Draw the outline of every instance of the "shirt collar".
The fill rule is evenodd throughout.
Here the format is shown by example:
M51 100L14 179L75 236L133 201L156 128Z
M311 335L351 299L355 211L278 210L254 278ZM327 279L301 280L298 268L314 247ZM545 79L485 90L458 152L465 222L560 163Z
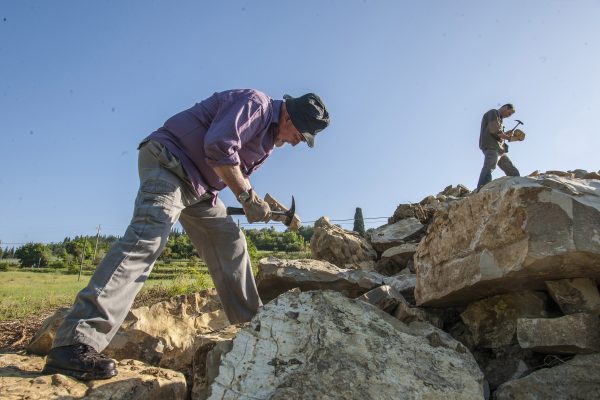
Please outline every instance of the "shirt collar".
M271 119L270 123L273 124L278 124L279 122L280 113L282 104L283 104L283 100L272 100L272 110L273 110Z

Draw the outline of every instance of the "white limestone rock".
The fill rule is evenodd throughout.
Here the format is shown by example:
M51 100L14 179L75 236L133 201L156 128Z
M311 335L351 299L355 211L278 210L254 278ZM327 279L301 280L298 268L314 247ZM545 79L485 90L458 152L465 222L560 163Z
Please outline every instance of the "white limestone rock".
M337 292L325 291L300 292L295 290L286 293L264 307L251 322L248 327L241 330L234 340L232 350L224 355L218 375L212 385L210 399L309 399L314 398L343 399L389 399L396 398L413 399L483 399L483 375L470 353L446 333L427 324L414 323L406 325L378 309L361 301L349 299Z

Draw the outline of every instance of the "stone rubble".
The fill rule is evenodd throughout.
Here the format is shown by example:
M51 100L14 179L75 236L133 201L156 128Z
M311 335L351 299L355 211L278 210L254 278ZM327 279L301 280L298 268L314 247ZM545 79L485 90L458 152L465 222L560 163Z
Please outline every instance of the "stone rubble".
M248 325L229 326L214 290L178 298L133 310L106 352L119 360L119 379L85 384L60 375L39 376L42 358L22 355L0 355L0 398L69 398L98 392L98 398L125 398L123 393L140 393L139 398L151 398L167 388L195 400L211 398L245 399L256 398L287 399L321 398L340 399L579 399L600 398L600 293L600 172L576 170L535 172L526 177L504 177L491 182L476 193L459 184L415 203L399 205L386 225L369 231L364 237L331 224L325 216L317 221L311 245L312 259L297 260L261 259L256 283L265 305ZM29 350L42 355L49 348L55 329L64 314L64 309L48 320L29 346ZM166 367L183 371L190 385L186 392L184 374L157 367ZM16 367L29 361L37 367ZM178 394L160 395L164 398L180 398ZM128 386L140 381L144 389ZM144 375L127 380L128 373Z

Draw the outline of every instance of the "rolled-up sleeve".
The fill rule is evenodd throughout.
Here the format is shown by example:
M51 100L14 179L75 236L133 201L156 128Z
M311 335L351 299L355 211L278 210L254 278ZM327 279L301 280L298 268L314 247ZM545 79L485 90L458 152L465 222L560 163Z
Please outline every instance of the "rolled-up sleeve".
M261 105L250 99L245 99L241 101L229 102L220 105L219 109L206 133L204 140L204 150L207 164L212 167L227 165L239 165L240 161L238 151L243 144L249 140L261 129L262 117L264 113Z

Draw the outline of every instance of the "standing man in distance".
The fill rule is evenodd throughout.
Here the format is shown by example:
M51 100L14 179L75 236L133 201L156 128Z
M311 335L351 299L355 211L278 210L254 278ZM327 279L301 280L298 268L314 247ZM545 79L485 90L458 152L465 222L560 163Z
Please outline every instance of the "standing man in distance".
M498 165L507 176L521 176L518 170L513 164L507 154L507 146L503 141L510 140L510 136L504 133L503 119L514 114L515 110L512 104L508 103L497 109L490 110L484 114L481 123L479 146L484 155L484 163L482 168L477 186L477 190L492 180L492 172Z
M88 285L78 293L75 303L57 331L52 348L46 359L44 373L61 373L85 380L109 378L117 374L114 361L100 353L115 335L158 257L164 248L173 225L179 219L191 241L207 265L229 321L235 323L249 321L262 305L252 273L244 236L217 196L219 191L229 187L241 204L250 223L271 220L271 208L253 189L248 178L266 159L274 148L288 143L295 146L303 140L312 149L316 134L329 125L329 115L319 96L309 93L297 98L285 95L283 100L274 100L258 90L242 89L216 93L190 108L169 118L163 126L143 140L139 146L138 167L140 186L135 203L133 217L123 237L113 245L97 268Z

